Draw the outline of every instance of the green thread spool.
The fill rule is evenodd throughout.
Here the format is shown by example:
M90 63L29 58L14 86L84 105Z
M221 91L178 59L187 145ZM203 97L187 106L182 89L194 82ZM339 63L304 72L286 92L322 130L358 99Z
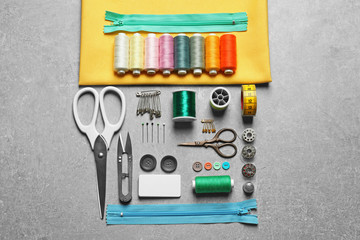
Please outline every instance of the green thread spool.
M173 91L173 120L176 122L190 122L196 120L196 103L195 99L196 95L196 92L188 90L181 90L177 91Z
M177 34L179 35L174 38L174 68L178 73L180 75L186 75L188 70L190 69L190 54L189 37L184 34Z
M195 190L196 193L230 193L234 185L234 180L228 175L224 175L222 176L199 176L194 178L196 179L192 181L192 185Z

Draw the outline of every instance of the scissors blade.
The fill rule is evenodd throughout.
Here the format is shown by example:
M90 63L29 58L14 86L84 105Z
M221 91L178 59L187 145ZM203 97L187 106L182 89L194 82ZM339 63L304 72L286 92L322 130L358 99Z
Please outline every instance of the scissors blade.
M125 149L125 151L128 155L132 155L132 148L131 141L129 133L128 132L127 137Z
M199 146L194 142L189 142L185 143L181 143L177 145L179 146Z
M104 217L105 202L106 188L106 169L107 149L106 144L104 139L99 135L96 139L95 141L94 148L94 152L96 167L97 174L98 192L98 197L100 213L100 218L103 219Z
M124 152L123 142L122 139L121 134L119 134L118 145L117 149L117 153L118 157L122 157L122 155Z

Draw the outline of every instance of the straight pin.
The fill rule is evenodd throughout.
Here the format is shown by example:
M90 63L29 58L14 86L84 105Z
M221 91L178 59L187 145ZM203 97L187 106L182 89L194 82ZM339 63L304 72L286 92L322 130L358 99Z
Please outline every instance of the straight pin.
M146 123L147 129L147 144L149 141L148 137L149 137L148 124L150 123Z
M165 145L165 123L163 123L163 142Z
M159 122L157 125L157 143L159 143Z
M151 125L152 131L152 143L154 142L153 139L154 141L153 134L153 127L154 123L152 121Z
M142 123L142 143L144 143L144 123Z

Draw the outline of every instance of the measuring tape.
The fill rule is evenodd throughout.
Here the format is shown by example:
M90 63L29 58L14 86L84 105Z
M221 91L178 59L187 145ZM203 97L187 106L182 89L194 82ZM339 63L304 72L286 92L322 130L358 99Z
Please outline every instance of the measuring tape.
M241 102L242 116L255 116L256 114L257 108L257 104L256 89L255 85L242 85L241 98Z

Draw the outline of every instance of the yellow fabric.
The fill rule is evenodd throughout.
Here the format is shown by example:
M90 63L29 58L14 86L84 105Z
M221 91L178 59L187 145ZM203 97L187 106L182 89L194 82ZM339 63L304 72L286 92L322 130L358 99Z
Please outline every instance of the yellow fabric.
M81 46L80 63L79 85L145 85L149 84L164 85L173 85L246 84L266 83L271 81L268 36L267 0L240 0L236 1L232 0L208 0L204 1L190 0L136 0L82 0ZM154 76L149 76L143 73L138 77L134 77L129 73L122 77L117 75L113 70L114 42L114 38L117 33L107 34L103 34L103 25L110 24L105 19L105 10L123 14L184 14L207 13L238 12L247 12L248 16L248 30L245 32L234 32L237 38L237 69L235 74L231 76L226 76L221 73L211 78L208 74L203 74L199 77L195 77L192 73L182 77L172 73L168 78L159 73ZM126 33L129 37L134 33ZM141 33L145 37L148 33ZM207 36L207 33L202 33L203 36ZM158 38L162 34L157 34Z

